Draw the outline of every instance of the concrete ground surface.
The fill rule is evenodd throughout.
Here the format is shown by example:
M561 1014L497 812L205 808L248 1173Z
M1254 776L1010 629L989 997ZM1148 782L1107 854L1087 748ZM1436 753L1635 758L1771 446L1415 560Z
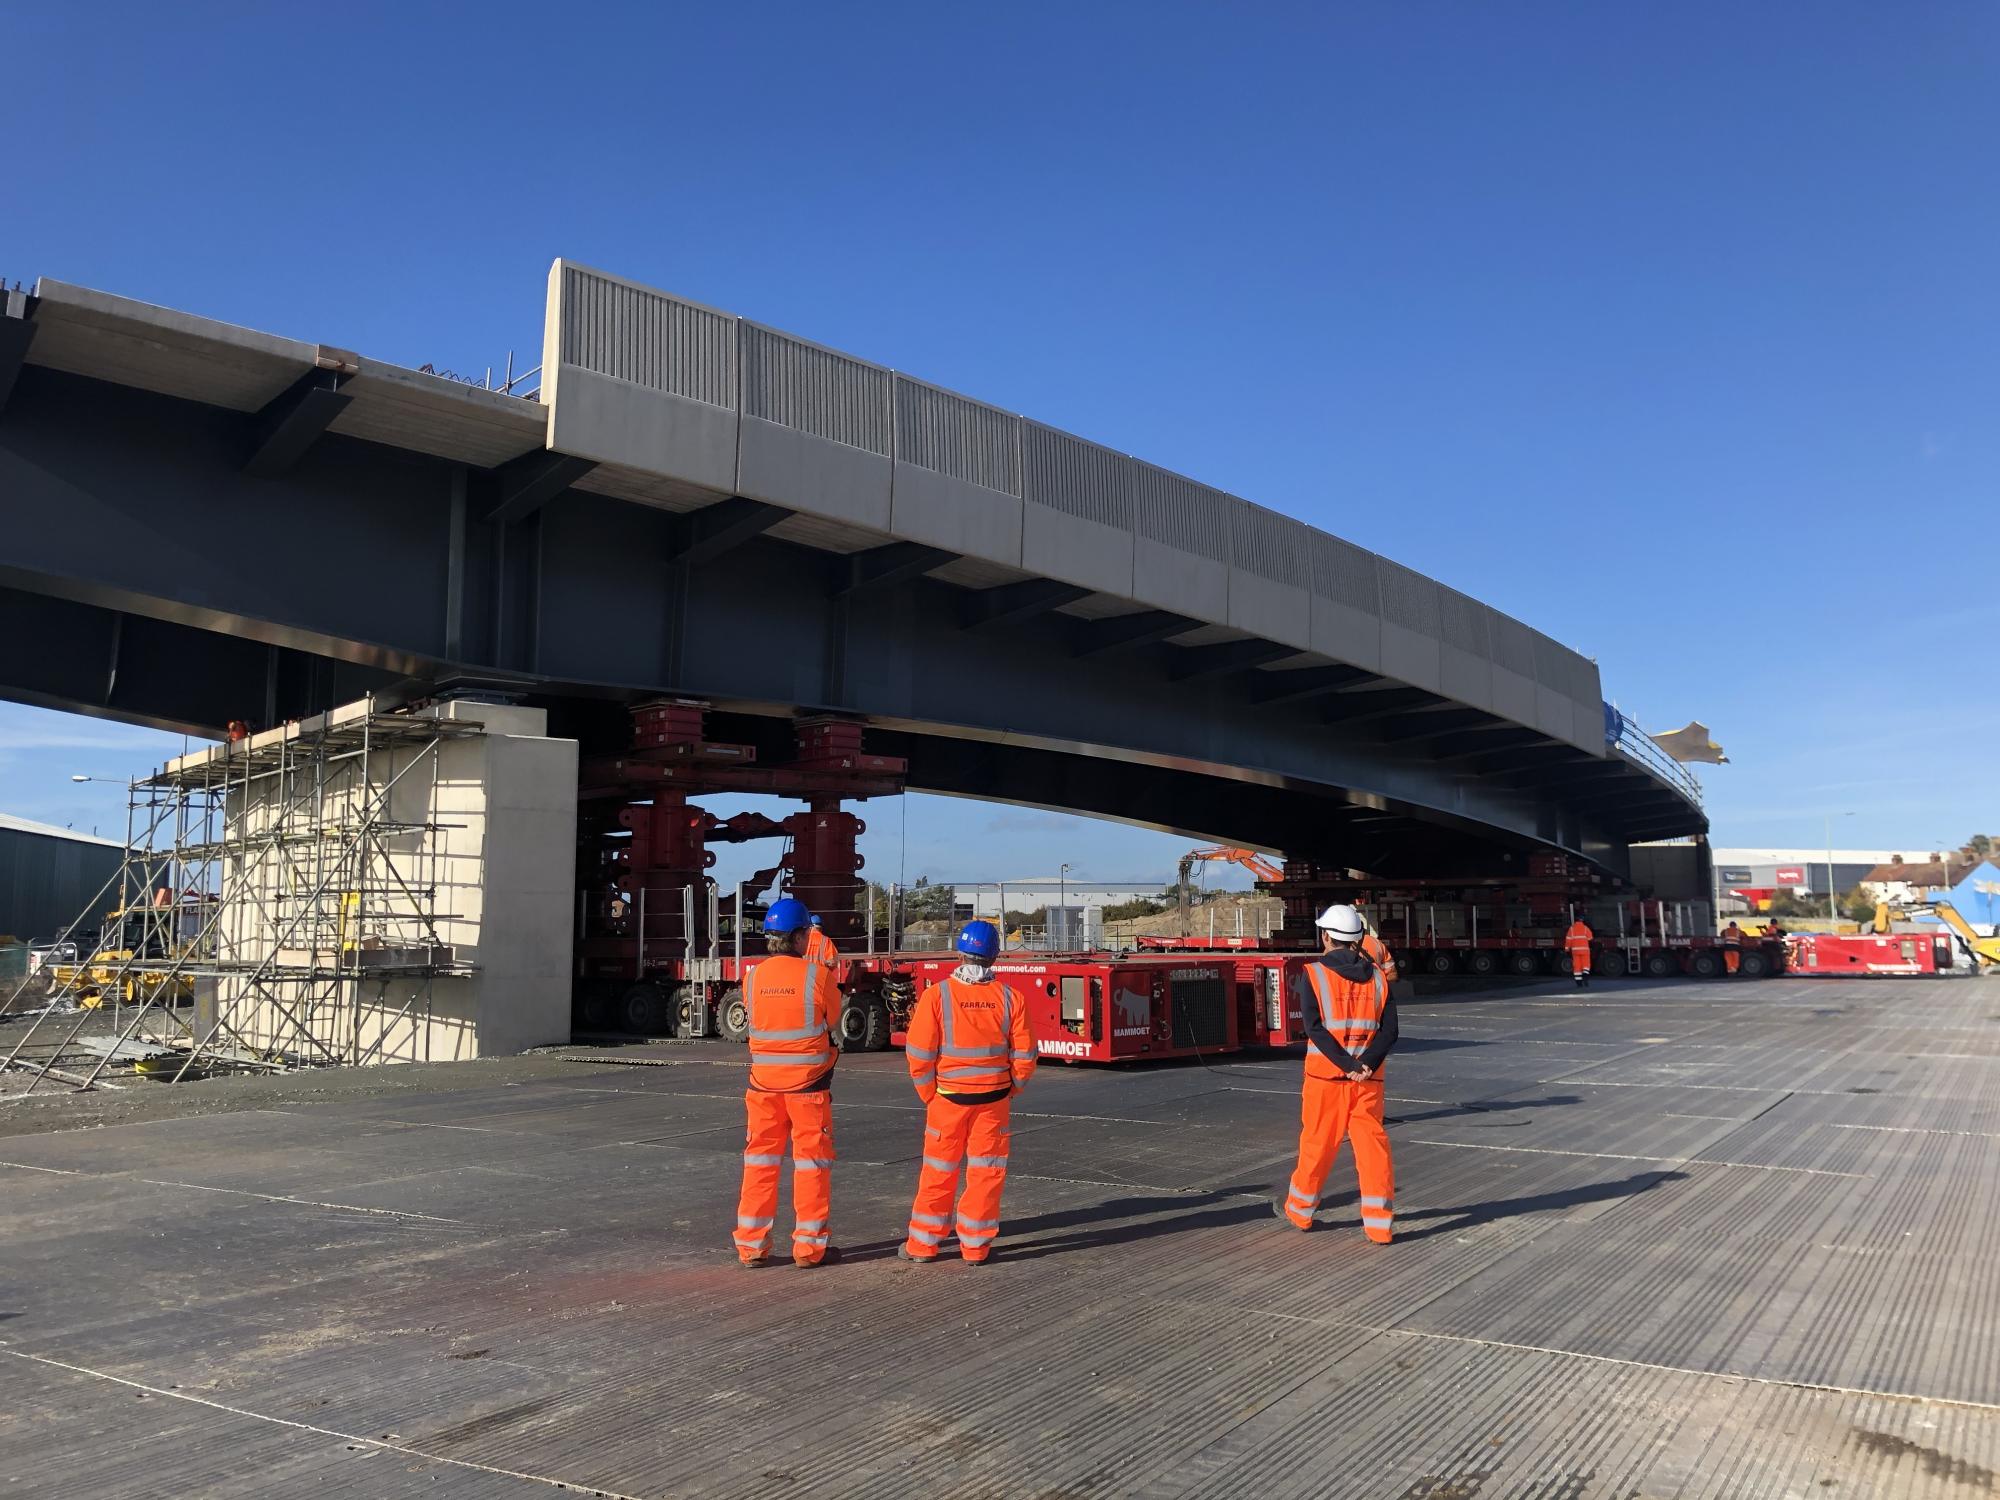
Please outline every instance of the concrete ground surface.
M533 1496L558 1488L610 1496L1395 1497L1406 1500L1976 1495L2000 1480L2000 984L1967 980L1782 980L1733 984L1611 982L1579 997L1552 987L1410 1005L1388 1082L1398 1174L1396 1245L1364 1240L1345 1154L1313 1234L1280 1226L1268 1207L1296 1141L1298 1059L1232 1059L1113 1072L1045 1066L1017 1108L1000 1259L986 1268L895 1260L920 1154L921 1112L893 1053L846 1059L836 1089L835 1268L739 1271L728 1246L741 1149L741 1052L718 1043L621 1050L661 1066L570 1063L385 1093L270 1096L267 1107L44 1130L0 1142L0 1493L62 1496Z

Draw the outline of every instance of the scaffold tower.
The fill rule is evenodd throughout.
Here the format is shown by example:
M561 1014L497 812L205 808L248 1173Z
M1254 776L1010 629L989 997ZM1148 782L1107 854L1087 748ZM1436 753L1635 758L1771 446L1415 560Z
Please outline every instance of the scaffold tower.
M30 1090L44 1082L86 1089L122 1074L180 1078L221 1070L261 1070L419 1059L397 1049L425 1035L436 980L475 972L454 955L446 895L456 887L450 822L439 810L450 785L439 752L448 741L484 734L482 725L408 711L385 711L372 700L186 755L130 784L125 858L119 870L60 940L57 952L7 1006L43 1006L0 1067L33 1073Z

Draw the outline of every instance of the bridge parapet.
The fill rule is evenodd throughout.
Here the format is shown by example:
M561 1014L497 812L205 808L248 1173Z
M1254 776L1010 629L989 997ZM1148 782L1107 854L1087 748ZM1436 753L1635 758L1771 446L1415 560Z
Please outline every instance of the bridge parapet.
M543 391L550 408L549 447L599 464L578 486L680 510L739 495L794 511L802 540L853 551L896 539L942 549L977 566L991 584L1040 576L1094 592L1116 608L1169 611L1188 618L1187 634L1211 626L1366 670L1513 721L1597 756L1607 753L1596 664L1536 630L1417 572L1282 514L1062 431L800 338L559 259L550 271Z

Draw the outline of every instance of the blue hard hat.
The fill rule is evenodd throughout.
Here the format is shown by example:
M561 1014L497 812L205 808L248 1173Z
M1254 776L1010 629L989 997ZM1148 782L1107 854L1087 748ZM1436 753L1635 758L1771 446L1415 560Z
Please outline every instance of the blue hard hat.
M955 948L959 952L984 961L991 960L999 950L999 936L994 924L983 920L967 922L960 930L955 941Z
M787 934L807 929L811 924L811 916L804 903L794 898L786 897L774 902L767 911L763 924L765 932Z

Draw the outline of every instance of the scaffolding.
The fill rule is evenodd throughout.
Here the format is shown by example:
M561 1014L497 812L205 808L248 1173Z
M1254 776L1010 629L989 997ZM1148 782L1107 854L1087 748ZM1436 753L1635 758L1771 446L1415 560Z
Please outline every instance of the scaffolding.
M444 744L485 733L481 724L379 708L374 699L186 756L130 784L125 859L59 941L76 949L44 964L42 1010L0 1063L0 1069L30 1072L29 1092L45 1081L88 1089L122 1075L183 1079L216 1071L284 1069L390 1060L394 1035L427 1036L436 980L475 973L447 941L457 914L440 910L441 895L468 882L453 880L452 824L440 816ZM30 990L25 984L6 1008L14 1011Z

